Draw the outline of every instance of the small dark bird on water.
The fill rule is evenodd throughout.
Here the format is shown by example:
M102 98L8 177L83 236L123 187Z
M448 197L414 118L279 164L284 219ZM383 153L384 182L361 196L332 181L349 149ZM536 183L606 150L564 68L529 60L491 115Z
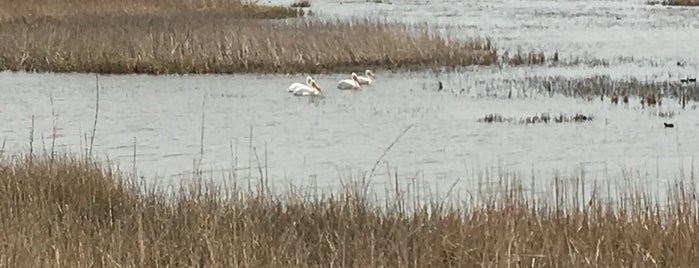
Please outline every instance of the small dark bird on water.
M674 124L670 123L664 123L664 127L667 128L673 128L674 126Z
M443 89L443 85L441 81L439 81L438 86L438 91L444 90Z

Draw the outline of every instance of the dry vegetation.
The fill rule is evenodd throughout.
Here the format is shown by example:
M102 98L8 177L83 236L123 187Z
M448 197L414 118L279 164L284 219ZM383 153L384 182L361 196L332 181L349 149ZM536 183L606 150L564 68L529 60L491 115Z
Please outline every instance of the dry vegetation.
M634 78L620 79L613 79L609 76L603 75L595 75L593 76L578 78L572 78L559 76L551 77L530 77L523 81L517 81L514 83L523 83L527 85L533 85L541 91L551 95L558 94L562 94L566 96L581 97L590 101L597 100L608 101L614 104L628 104L630 96L637 96L642 104L651 106L658 105L662 105L663 98L669 98L679 103L682 108L686 108L687 104L693 105L699 102L699 84L696 83L696 78L680 78L676 77L665 81L651 81Z
M157 15L174 14L185 11L217 11L236 18L261 18L274 19L301 16L296 9L285 7L259 5L243 0L122 0L118 1L106 0L0 0L0 20L51 17L56 18L87 15Z
M565 202L579 197L576 193L563 190L561 180L553 190L555 198L536 202L515 187L505 194L485 199L483 204L452 208L436 203L410 211L403 209L407 201L399 198L387 208L379 207L350 191L343 195L319 199L309 199L291 195L280 197L259 192L221 191L207 183L194 183L170 194L153 191L135 192L132 184L112 171L84 159L45 156L32 158L20 157L0 161L0 266L17 267L332 267L571 267L591 266L612 267L690 267L699 260L697 210L692 184L678 185L665 207L650 196L633 191L630 195L618 196L622 203L610 204L595 196L582 202Z
M410 27L367 21L340 22L315 20L287 21L255 20L250 18L268 19L294 17L303 13L300 9L262 6L222 0L194 1L133 0L124 4L113 1L36 0L8 7L7 3L0 8L5 16L0 25L0 69L35 71L119 73L221 73L260 72L265 73L334 72L360 68L423 68L437 66L457 66L479 64L491 64L497 61L496 49L486 40L475 40L468 42L454 42L427 31L425 27ZM26 14L19 16L12 16L8 14Z
M305 0L301 0L301 1L294 2L290 5L291 7L306 8L311 6L311 3L309 1Z
M538 124L561 123L580 123L590 121L592 121L594 117L592 115L588 115L577 113L573 115L560 113L557 115L552 115L548 113L542 113L534 115L523 117L522 118L506 117L499 114L488 114L484 116L477 119L477 122L486 123L505 123L528 124Z
M699 0L665 0L661 1L649 1L650 4L660 4L665 5L684 6L699 6Z

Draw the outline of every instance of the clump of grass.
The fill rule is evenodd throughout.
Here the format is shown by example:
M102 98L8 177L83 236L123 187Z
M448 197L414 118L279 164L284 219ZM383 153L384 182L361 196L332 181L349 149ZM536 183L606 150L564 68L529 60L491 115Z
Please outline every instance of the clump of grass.
M659 4L663 5L678 6L699 6L699 0L664 0L662 1L649 1L648 4L655 5Z
M523 117L521 118L507 117L497 114L488 114L482 117L477 119L477 122L488 123L507 123L530 124L542 124L555 123L570 123L572 122L577 123L589 121L593 121L593 116L577 113L573 115L561 114L552 116L548 113L542 113L536 115Z
M413 69L447 65L457 66L494 63L497 59L496 50L487 39L464 42L444 39L424 29L362 20L345 22L330 22L315 20L294 21L285 23L251 20L242 20L231 17L227 12L213 11L182 12L160 15L85 15L62 18L47 18L14 20L0 23L0 69L18 71L61 72L128 73L167 74L180 73L304 73L335 72L367 68Z
M311 6L311 5L310 1L306 0L300 0L302 1L297 1L292 3L290 6L296 8L307 8Z
M244 192L234 188L226 190L201 181L186 185L173 192L160 192L153 190L132 191L133 185L114 172L90 161L63 156L53 158L34 156L0 160L0 237L4 243L0 250L3 264L12 267L179 267L183 266L230 267L240 266L257 267L405 267L464 267L521 265L529 267L640 266L688 267L699 260L699 248L692 245L699 239L699 217L693 184L681 183L671 188L667 202L657 204L652 195L632 189L611 202L602 199L596 190L580 195L576 188L565 186L565 180L556 179L549 190L555 198L533 199L516 182L506 185L507 191L501 194L483 195L482 202L451 206L436 200L428 205L415 204L412 209L405 209L410 201L400 197L380 206L352 190L339 195L311 199L292 194L276 195L265 192Z
M514 66L523 65L537 65L546 63L546 57L543 51L531 51L527 53L524 52L519 48L511 57L507 51L502 56L502 61ZM558 60L558 52L555 52L552 61L557 62Z

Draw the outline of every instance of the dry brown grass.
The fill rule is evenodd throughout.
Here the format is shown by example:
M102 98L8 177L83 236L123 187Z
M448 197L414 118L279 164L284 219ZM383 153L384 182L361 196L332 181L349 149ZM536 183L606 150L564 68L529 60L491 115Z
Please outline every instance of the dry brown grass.
M426 31L414 31L403 26L378 24L367 21L337 22L305 21L284 23L236 19L216 11L211 12L193 12L162 16L82 16L65 19L43 19L31 21L17 21L0 25L0 68L14 70L65 72L128 73L236 73L240 72L285 73L342 71L359 68L421 68L446 65L492 64L497 58L495 49L487 40L464 43L449 42Z
M621 203L611 204L596 197L580 202L563 202L580 197L575 193L562 190L560 179L553 190L556 198L536 202L515 188L505 194L493 196L482 204L451 208L434 203L430 206L418 206L413 212L403 209L406 200L398 199L388 209L376 206L359 195L348 194L320 199L308 199L292 195L277 196L237 191L221 191L209 184L196 183L169 194L152 191L138 193L130 190L132 185L111 171L89 161L62 156L52 160L48 157L20 158L0 160L0 266L13 267L332 267L573 267L591 266L612 267L690 267L699 260L697 210L694 192L685 192L687 184L677 186L666 207L649 196L635 192L619 197Z
M298 15L296 9L285 7L257 5L250 1L232 0L121 0L117 1L107 0L0 0L0 19L30 18L53 17L62 17L86 15L125 15L170 14L185 11L210 11L215 10L236 18L267 18L271 19L293 17Z
M266 7L250 4L244 5L237 1L212 0L196 1L136 0L123 3L117 1L36 0L2 9L6 19L0 21L0 69L16 71L124 73L164 74L169 73L236 73L247 72L282 73L336 72L359 68L426 68L438 66L458 66L480 64L491 64L497 61L496 50L487 40L476 40L469 42L457 42L439 37L423 27L412 27L392 25L369 21L336 22L315 20L285 21L250 20L250 18L283 18L296 16L302 10L285 7ZM12 16L7 14L26 14L19 16Z

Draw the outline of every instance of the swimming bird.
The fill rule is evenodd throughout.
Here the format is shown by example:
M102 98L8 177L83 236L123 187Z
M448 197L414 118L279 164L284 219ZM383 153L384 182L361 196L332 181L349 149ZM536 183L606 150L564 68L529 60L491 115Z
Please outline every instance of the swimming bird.
M372 71L367 69L365 72L365 76L359 76L358 79L360 85L370 85L373 81L375 79L375 75Z
M306 85L299 83L293 83L287 88L287 92L294 92L297 88L307 86L312 86L312 82L313 80L311 76L307 76L306 79Z
M300 84L300 85L293 89L292 94L298 96L315 96L320 95L322 90L320 86L318 85L316 81L309 77L307 79L309 85L304 85Z
M674 126L674 124L670 123L663 123L665 128L673 128Z
M358 77L356 73L352 73L351 75L351 79L348 79L340 80L337 86L338 89L343 90L355 90L361 88L361 84L359 82Z

